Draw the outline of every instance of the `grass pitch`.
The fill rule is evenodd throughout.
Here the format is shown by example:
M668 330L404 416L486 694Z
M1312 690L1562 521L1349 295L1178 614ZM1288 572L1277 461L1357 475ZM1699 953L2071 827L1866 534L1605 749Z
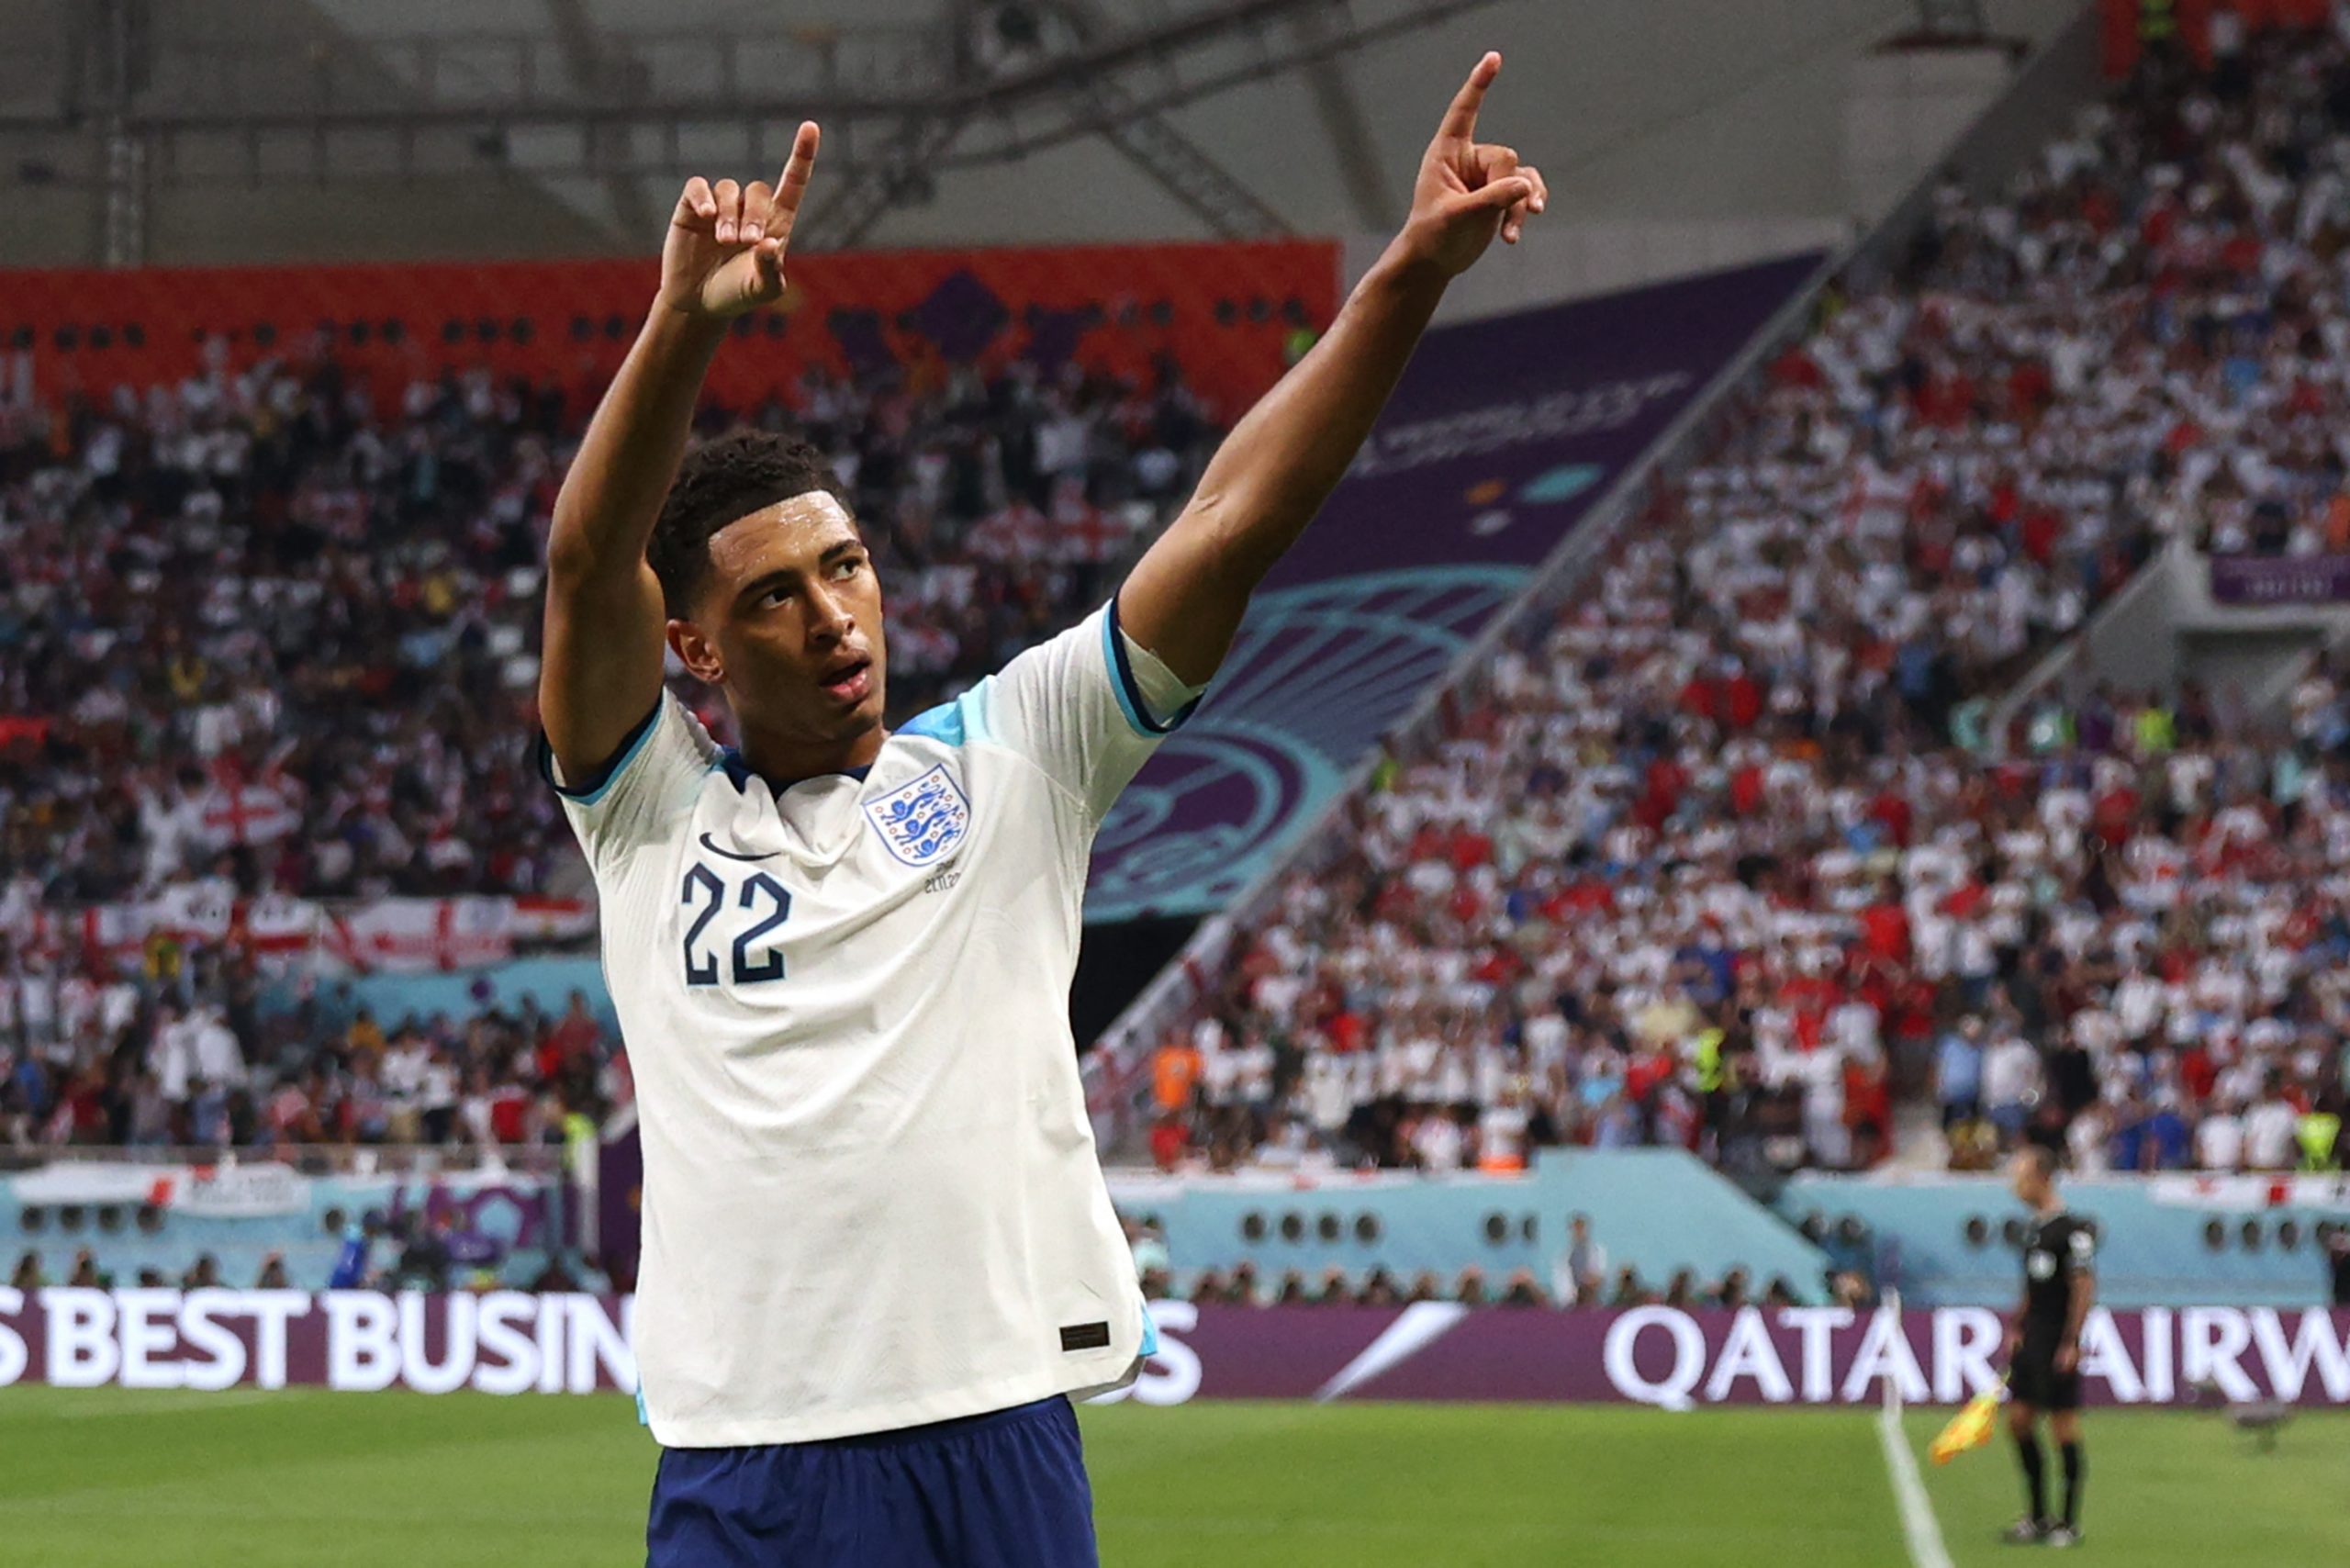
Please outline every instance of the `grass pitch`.
M1656 1564L1662 1568L1900 1568L1908 1554L1873 1416L1851 1411L1716 1411L1680 1416L1645 1410L1514 1406L1209 1405L1159 1410L1128 1405L1084 1411L1104 1562L1111 1568L1517 1568L1545 1564ZM655 1450L623 1398L285 1393L157 1394L22 1387L0 1391L0 1568L397 1568L460 1562L522 1568L616 1568L642 1562L642 1526ZM2350 1557L2350 1414L2304 1415L2266 1455L2213 1416L2099 1413L2089 1418L2088 1554L2130 1568L2193 1568L2234 1562L2314 1568ZM2002 1446L1925 1473L1941 1528L1958 1568L2015 1562L1992 1538L2019 1509L2015 1469ZM1908 1435L1920 1454L1942 1414L1911 1414Z

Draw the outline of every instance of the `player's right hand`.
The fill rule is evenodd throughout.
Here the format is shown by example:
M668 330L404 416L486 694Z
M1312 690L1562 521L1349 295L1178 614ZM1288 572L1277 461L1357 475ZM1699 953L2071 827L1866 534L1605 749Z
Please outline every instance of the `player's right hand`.
M660 302L688 316L723 319L776 301L784 293L783 258L821 140L819 128L811 120L800 125L787 162L773 188L761 180L744 185L730 178L712 183L699 175L687 182L675 210L663 250Z
M1411 209L1401 241L1407 252L1432 263L1449 278L1471 267L1496 236L1512 244L1518 240L1528 214L1540 214L1547 203L1547 185L1539 171L1510 147L1476 142L1477 119L1486 92L1501 71L1501 55L1490 51L1483 55L1451 105L1427 151L1414 188Z

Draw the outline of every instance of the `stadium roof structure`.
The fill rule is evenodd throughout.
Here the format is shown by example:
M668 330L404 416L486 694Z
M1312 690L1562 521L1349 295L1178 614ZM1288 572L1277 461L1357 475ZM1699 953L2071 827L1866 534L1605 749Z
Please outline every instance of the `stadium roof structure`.
M0 0L0 183L19 222L0 244L0 263L327 259L642 251L686 174L776 166L799 118L824 123L832 199L811 207L807 241L830 246L1373 232L1392 230L1425 129L1463 62L1498 43L1513 61L1507 132L1542 153L1555 187L1579 165L1607 166L1602 202L1673 218L1822 211L1833 174L1841 74L1852 58L1901 28L2046 30L2046 0ZM1756 168L1759 143L1781 154Z
M144 191L154 179L325 185L356 164L406 178L496 166L540 176L586 175L606 182L619 213L654 217L637 183L675 180L701 165L701 133L734 134L753 167L777 162L800 118L824 122L844 198L813 214L818 244L855 245L892 206L922 198L930 182L960 167L1013 161L1079 138L1101 137L1218 236L1248 239L1292 232L1280 209L1166 119L1167 111L1245 83L1304 71L1342 160L1364 155L1360 106L1327 63L1361 48L1494 4L1496 0L1185 0L1125 17L1096 0L946 0L925 20L670 28L621 34L598 25L586 0L546 0L544 27L507 30L438 28L359 38L297 16L220 21L160 42L153 0L86 0L51 35L59 92L50 104L0 104L0 135L20 140L95 129L105 147L107 261L139 260Z

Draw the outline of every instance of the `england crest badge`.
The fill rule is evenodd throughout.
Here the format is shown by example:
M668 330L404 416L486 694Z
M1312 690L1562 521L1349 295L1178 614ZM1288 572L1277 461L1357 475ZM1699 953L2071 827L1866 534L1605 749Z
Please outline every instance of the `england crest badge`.
M912 867L930 866L953 854L968 832L970 813L968 798L942 764L934 766L905 785L864 803L864 811L894 857Z

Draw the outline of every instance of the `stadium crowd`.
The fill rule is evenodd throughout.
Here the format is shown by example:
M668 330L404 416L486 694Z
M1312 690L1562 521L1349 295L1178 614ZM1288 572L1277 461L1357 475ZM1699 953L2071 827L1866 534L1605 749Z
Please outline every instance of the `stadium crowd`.
M489 1147L563 1143L633 1097L624 1050L576 991L558 1014L527 996L501 1002L479 984L468 1011L405 1017L386 1026L342 984L312 985L303 996L274 993L248 955L220 945L171 955L171 967L96 977L100 966L64 955L52 963L0 943L0 1149L70 1144L294 1153L305 1146L413 1144Z
M531 770L541 554L554 496L589 398L479 372L420 380L382 396L326 348L238 364L217 339L206 370L179 384L39 404L25 374L0 376L0 550L11 566L0 590L0 876L17 896L67 903L118 900L192 878L314 898L543 891L574 852L555 807ZM789 423L823 449L867 530L888 588L890 695L899 716L918 711L1098 603L1136 538L1187 492L1217 432L1169 360L1150 387L1017 364L998 374L851 381L811 371L792 404L707 412L706 425ZM680 690L722 735L722 704Z
M324 899L544 891L577 857L554 799L531 770L541 556L553 495L591 399L478 372L413 382L385 400L327 345L241 365L217 339L185 383L39 405L24 364L0 367L0 1141L224 1144L534 1139L614 1099L610 1043L577 1040L579 1024L499 1012L401 1022L263 1014L252 955L234 945L151 940L144 955L117 962L72 935L36 941L20 915L182 890ZM1170 360L1147 389L1069 368L851 381L811 370L790 406L706 410L703 427L789 424L828 453L886 579L893 718L917 712L1097 604L1135 546L1187 492L1217 432ZM724 707L672 666L681 696L723 737Z
M2350 1011L2350 714L2340 667L2313 662L2283 725L2255 723L2230 693L2124 691L2068 678L1994 734L1994 698L2165 543L2331 548L2350 520L2344 431L2350 420L2350 50L2332 37L2268 41L2230 79L2155 86L2087 114L2000 201L1976 204L1949 184L1897 277L1834 298L1702 465L1656 494L1570 607L1519 636L1431 741L1387 760L1328 860L1287 879L1192 1018L1157 1045L1152 1150L1167 1168L1351 1164L1513 1169L1535 1144L1683 1144L1732 1167L1867 1166L1887 1155L1895 1087L1933 1086L1958 1163L1977 1166L2025 1137L2062 1144L2086 1169L2335 1167Z
M2065 1143L2086 1167L2266 1169L2336 1160L2350 946L2350 708L2341 668L2313 663L2280 727L2191 687L2173 698L2061 681L1994 734L1994 699L2160 546L2331 548L2350 520L2339 431L2350 427L2350 53L2332 39L2256 43L2247 68L2098 108L1997 203L1947 189L1896 276L1834 296L1702 466L1656 491L1572 609L1520 634L1435 740L1386 760L1336 857L1285 882L1202 1013L1158 1047L1151 1149L1163 1166L1515 1168L1539 1145L1681 1143L1732 1167L1866 1166L1887 1153L1898 1088L1930 1092L1963 1164L2028 1137ZM1 710L51 721L5 732L0 867L18 901L102 900L196 876L310 894L541 890L567 849L553 803L526 771L539 548L579 409L562 391L466 375L410 385L386 411L323 350L52 409L0 399L0 545L19 566L0 599ZM260 1143L547 1139L626 1094L624 1057L565 1020L499 1010L383 1025L322 1006L264 1015L248 954L175 952L113 974L82 950L0 952L0 1141ZM796 402L741 416L796 424L829 451L889 576L893 708L922 709L1098 599L1133 539L1184 492L1215 432L1169 367L1154 390L1014 368L918 386L810 379ZM269 833L204 801L249 783L283 792Z

